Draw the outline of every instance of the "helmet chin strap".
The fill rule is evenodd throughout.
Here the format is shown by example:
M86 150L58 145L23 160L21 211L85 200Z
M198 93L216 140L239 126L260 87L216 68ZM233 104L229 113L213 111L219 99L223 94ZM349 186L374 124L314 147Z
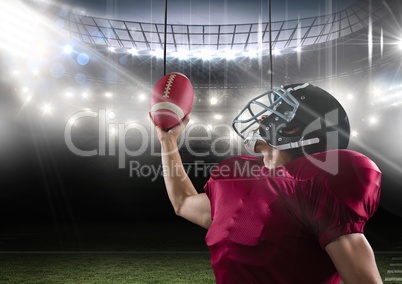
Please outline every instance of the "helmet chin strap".
M268 144L271 146L276 149L280 150L284 150L298 148L310 145L316 144L320 142L319 138L315 137L310 139L293 142L281 145L274 145ZM244 141L245 148L249 151L255 154L260 154L255 151L255 147L258 140L262 141L266 143L267 143L258 132L250 132Z
M256 152L255 151L255 147L258 140L262 141L265 143L267 143L261 136L258 132L250 132L244 141L245 148L249 151L255 154L261 154Z
M298 148L305 146L311 145L319 143L319 138L315 137L317 138L312 138L310 139L293 142L286 144L276 146L272 145L271 146L279 150L284 150Z

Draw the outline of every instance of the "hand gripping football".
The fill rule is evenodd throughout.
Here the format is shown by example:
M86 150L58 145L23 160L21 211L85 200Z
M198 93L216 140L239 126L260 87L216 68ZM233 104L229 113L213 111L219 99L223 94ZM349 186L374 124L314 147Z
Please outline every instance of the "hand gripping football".
M165 130L168 130L177 125L182 121L185 116L189 114L192 108L194 99L194 94L192 85L189 79L182 73L173 72L164 76L157 82L152 91L150 99L150 113L156 125Z

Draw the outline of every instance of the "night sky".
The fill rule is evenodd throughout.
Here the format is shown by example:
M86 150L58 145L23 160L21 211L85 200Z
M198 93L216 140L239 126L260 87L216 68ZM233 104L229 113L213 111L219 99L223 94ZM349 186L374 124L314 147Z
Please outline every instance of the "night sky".
M188 24L192 25L203 24L223 24L256 23L261 16L262 21L267 21L268 17L268 1L254 0L245 1L233 0L211 0L207 1L199 0L168 0L168 20L169 24ZM140 1L120 0L98 0L74 1L64 1L79 11L84 11L89 15L95 15L135 21L160 23L164 23L164 12L165 0ZM290 0L281 1L272 1L272 13L273 21L279 20L296 19L299 17L307 17L328 14L344 9L352 4L353 1L343 0L339 1L321 0L308 0L304 1Z

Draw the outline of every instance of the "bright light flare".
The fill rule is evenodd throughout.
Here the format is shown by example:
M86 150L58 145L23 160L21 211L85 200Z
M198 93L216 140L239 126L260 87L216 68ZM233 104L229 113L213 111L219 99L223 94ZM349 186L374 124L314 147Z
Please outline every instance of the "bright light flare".
M277 49L274 49L272 52L273 55L276 56L280 56L281 54L281 50Z
M235 52L231 50L228 50L223 52L221 57L225 58L227 60L232 60L236 58L236 56Z
M181 60L186 60L188 59L190 55L189 51L185 50L180 50L176 53L176 57Z
M378 124L379 120L378 117L374 116L370 116L368 120L370 125L374 125Z
M21 1L0 1L0 9L1 13L0 22L0 48L5 50L13 55L22 57L33 56L39 52L43 52L44 47L48 41L48 30L46 26L45 20L40 14L33 11Z
M202 60L207 61L212 59L212 52L209 50L203 50L199 55L199 56Z
M52 105L48 103L49 104L45 104L42 108L42 112L43 116L51 115L53 109Z
M212 105L216 105L218 103L218 99L216 97L212 97L211 99L210 97L210 104Z
M247 56L249 58L256 58L258 54L256 51L246 51L248 52L244 52L243 55Z
M106 98L112 98L113 96L114 95L110 92L106 92L105 95Z
M162 58L164 57L164 51L161 49L156 49L158 50L154 50L150 52L151 55L156 57L157 58L161 59Z
M71 54L73 51L73 47L70 45L65 45L63 48L63 52L66 54Z
M74 97L74 93L71 91L66 91L65 94L66 99L67 98L71 98Z
M138 97L139 101L145 101L147 97L146 95L142 94L141 93Z
M354 138L358 137L359 133L357 132L359 131L353 130L351 132L351 137L355 137Z
M114 120L117 116L117 114L113 111L108 112L108 115L107 115L110 120Z
M136 48L132 48L128 50L129 53L134 56L134 55L138 55L138 50Z

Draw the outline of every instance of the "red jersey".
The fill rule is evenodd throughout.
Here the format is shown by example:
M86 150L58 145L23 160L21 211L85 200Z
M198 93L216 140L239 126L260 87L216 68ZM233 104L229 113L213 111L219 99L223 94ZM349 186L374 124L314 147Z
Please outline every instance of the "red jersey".
M210 200L212 223L206 236L206 242L210 250L211 260L217 283L276 283L295 283L300 284L337 283L341 280L330 258L324 249L326 245L339 236L354 233L362 233L366 222L375 212L379 203L381 172L373 162L362 154L347 150L334 150L292 160L284 166L273 170L265 168L261 159L247 156L240 156L228 159L221 163L211 172L211 176L204 188ZM332 174L314 164L311 159L324 162L329 152L335 159L326 161L327 166L337 166L337 174Z

